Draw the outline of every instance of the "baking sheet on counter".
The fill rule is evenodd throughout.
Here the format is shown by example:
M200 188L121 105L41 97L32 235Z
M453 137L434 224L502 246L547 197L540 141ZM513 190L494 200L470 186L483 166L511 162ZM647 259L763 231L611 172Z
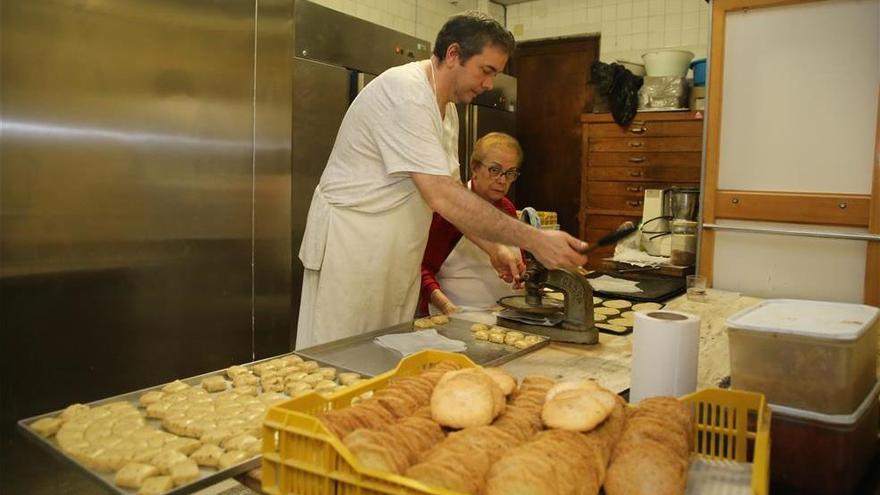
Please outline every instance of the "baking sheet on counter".
M399 353L376 344L373 340L378 336L416 331L411 321L399 325L303 349L298 349L297 354L307 358L328 363L332 366L342 367L366 375L374 376L393 369L402 357ZM483 366L496 366L548 345L551 340L541 335L542 341L528 348L521 349L511 346L476 340L470 330L473 322L451 317L448 324L434 326L438 333L448 338L463 341L467 346L467 350L462 352L477 364ZM526 332L521 332L527 335L533 335Z
M59 410L20 420L17 424L21 433L57 458L70 463L110 492L125 495L136 495L137 490L118 487L114 482L114 473L105 473L90 469L62 450L53 436L49 438L42 437L28 426L41 418L58 416L64 409ZM223 470L211 469L199 465L201 477L196 481L174 488L164 494L182 495L191 493L251 470L260 466L261 454ZM118 401L128 402L143 410L137 399L144 393L153 390L159 390L168 383L163 384L91 402L85 404L91 407ZM194 387L201 387L201 380L216 375L225 375L225 369L179 380ZM275 359L300 353L291 352L252 362L239 364L248 367ZM162 426L161 419L145 418L145 424L156 428L161 431L167 431ZM332 366L337 369L337 373L353 371L318 359L313 359L323 366ZM212 396L224 392L213 392ZM304 356L300 355L303 359L311 359Z

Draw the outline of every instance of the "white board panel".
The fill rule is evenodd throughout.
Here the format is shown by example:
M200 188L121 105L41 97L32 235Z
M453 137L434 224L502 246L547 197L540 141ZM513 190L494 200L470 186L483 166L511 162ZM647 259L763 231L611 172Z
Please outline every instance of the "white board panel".
M723 96L719 158L719 189L853 193L870 193L880 69L880 0L825 0L803 4L728 13L726 20Z
M785 236L781 235L734 232L718 230L715 236L713 287L739 292L752 296L766 298L791 298L863 303L863 297L867 241ZM840 228L757 222L729 221L718 221L718 225L732 225L765 228L790 228L794 230L814 230L865 233L866 229Z

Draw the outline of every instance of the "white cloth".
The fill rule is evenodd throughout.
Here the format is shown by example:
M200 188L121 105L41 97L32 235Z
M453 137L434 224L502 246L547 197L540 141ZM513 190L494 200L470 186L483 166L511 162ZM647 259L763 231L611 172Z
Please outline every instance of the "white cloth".
M434 328L423 330L398 334L384 335L375 338L374 342L379 345L396 351L405 356L428 349L452 352L463 352L467 350L467 345L462 341L448 338L438 333Z
M411 180L410 172L438 175L458 174L458 119L454 104L448 104L442 121L431 82L425 73L425 64L415 62L390 69L365 87L352 104L343 120L327 165L312 200L299 256L305 268L296 343L298 349L394 325L413 318L421 285L419 268L427 239L432 213Z
M484 311L495 307L499 298L517 293L509 284L500 279L496 271L492 266L488 254L463 235L441 266L435 277L441 289L450 301L458 307L460 311ZM441 313L434 305L429 305L430 314Z

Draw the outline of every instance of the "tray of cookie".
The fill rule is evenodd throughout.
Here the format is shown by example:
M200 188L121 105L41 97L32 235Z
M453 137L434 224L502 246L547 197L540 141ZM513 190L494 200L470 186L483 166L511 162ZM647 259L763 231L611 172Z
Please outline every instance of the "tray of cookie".
M679 493L738 493L767 494L768 479L770 412L761 393L708 389L681 398L653 397L631 406L593 380L584 379L559 382L546 376L525 376L521 382L500 368L480 368L460 354L425 351L404 358L396 368L350 389L325 397L312 394L273 406L266 415L264 451L262 466L263 491L271 494L306 493L346 493L398 495L445 495L468 494L505 495L512 493L580 494Z
M192 492L257 467L260 461L263 416L271 405L315 391L321 394L328 394L365 381L360 374L288 353L282 355L152 387L85 404L73 404L64 409L18 421L20 431L56 456L79 468L109 491L128 495L183 494Z
M636 312L647 312L662 309L665 305L660 303L652 302L635 303L622 299L604 298L593 296L594 320L594 324L601 332L616 335L627 335L633 331L634 321L634 316Z
M462 353L477 364L484 366L495 366L514 359L549 344L550 340L546 337L492 325L486 325L444 315L436 315L429 318L423 318L386 328L308 348L296 350L298 354L367 375L374 376L392 369L396 366L402 357L400 353L382 346L374 342L374 338L386 335L432 330L444 337L463 342L467 348Z

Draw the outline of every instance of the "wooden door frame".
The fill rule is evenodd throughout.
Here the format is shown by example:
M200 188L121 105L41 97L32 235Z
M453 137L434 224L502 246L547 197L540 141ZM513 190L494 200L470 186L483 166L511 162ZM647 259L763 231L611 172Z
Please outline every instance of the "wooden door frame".
M871 194L800 193L796 192L722 190L718 187L725 43L726 16L729 12L818 2L823 0L715 0L712 4L708 106L706 117L706 142L703 187L702 224L713 224L719 219L731 219L863 227L871 234L880 234L880 95L878 99L877 123ZM880 306L880 241L868 241L863 299L866 304ZM711 284L714 264L715 230L705 228L701 230L699 273L706 276Z

